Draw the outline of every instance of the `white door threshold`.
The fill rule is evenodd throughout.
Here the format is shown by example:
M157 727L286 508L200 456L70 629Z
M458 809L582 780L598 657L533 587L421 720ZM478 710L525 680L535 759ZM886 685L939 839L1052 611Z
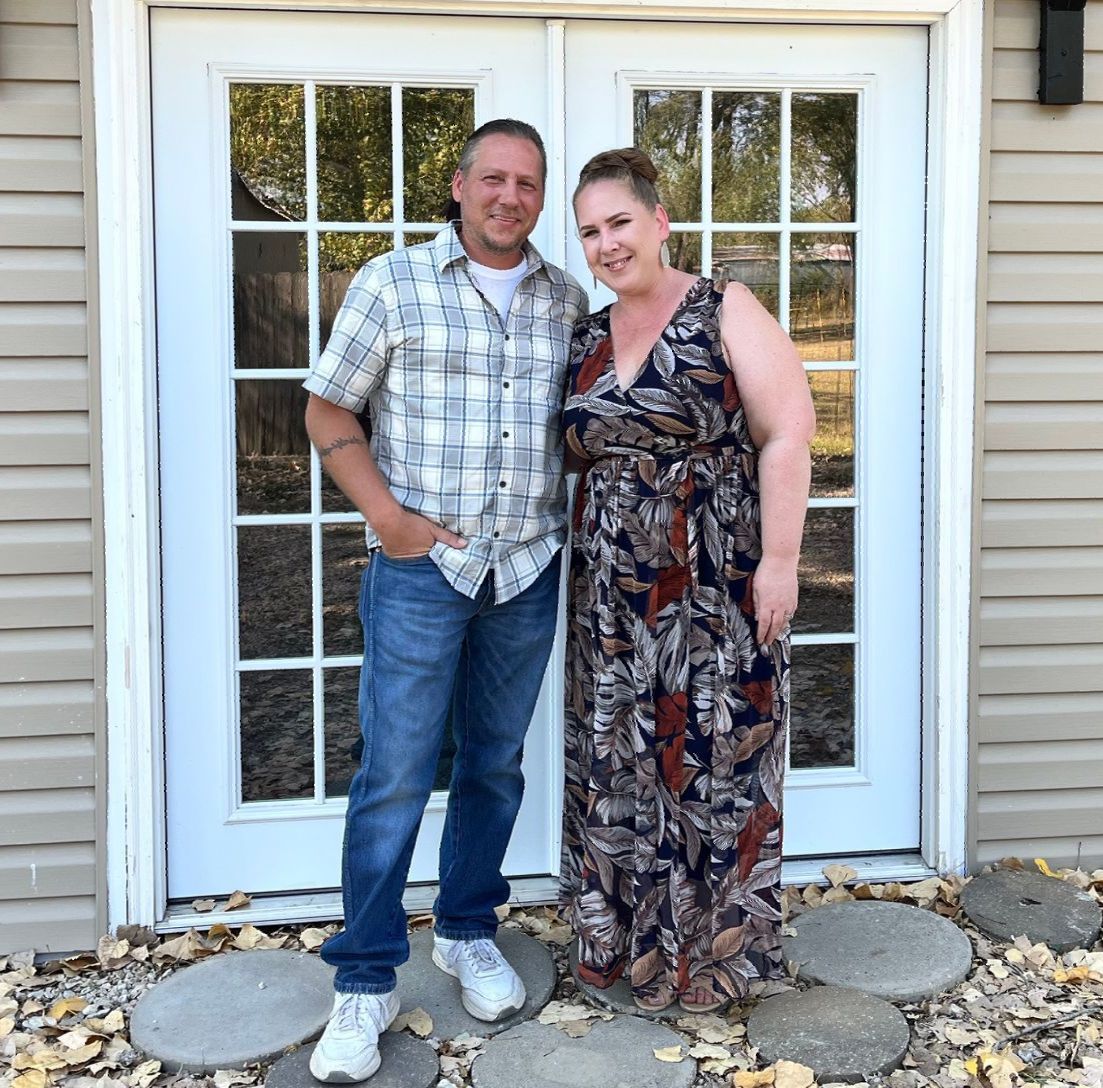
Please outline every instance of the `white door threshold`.
M342 918L341 892L335 891L275 894L258 897L247 907L231 911L196 912L189 902L170 903L166 917L154 927L160 933L183 931L193 927L204 929L220 922L234 927L246 923L269 926L333 921ZM858 882L874 883L919 881L936 874L917 852L896 854L794 859L783 863L782 885L801 885L826 882L821 870L828 864L845 864L856 870ZM512 879L509 903L518 905L549 904L556 902L557 884L556 878L546 875ZM435 883L408 886L403 902L407 913L428 913L438 892Z

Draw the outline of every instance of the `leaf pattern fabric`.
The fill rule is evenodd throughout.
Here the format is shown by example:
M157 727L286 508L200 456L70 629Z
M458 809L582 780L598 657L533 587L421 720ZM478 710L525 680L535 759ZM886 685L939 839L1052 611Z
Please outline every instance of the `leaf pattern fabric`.
M589 983L604 988L625 974L639 1001L663 1001L699 987L738 999L746 995L750 980L785 976L780 940L782 793L789 700L789 631L766 650L756 643L751 587L761 548L757 460L735 380L722 355L719 328L721 293L703 277L689 291L627 390L617 384L608 307L576 323L564 424L567 444L584 460L576 502L569 582L566 709L566 785L560 902L579 939L580 973Z

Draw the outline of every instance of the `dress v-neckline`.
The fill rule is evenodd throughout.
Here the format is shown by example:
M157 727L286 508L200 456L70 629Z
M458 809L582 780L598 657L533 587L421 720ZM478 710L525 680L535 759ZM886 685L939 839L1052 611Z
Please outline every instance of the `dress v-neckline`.
M699 276L688 288L660 331L659 335L633 373L627 385L622 386L616 372L616 357L615 342L613 337L611 316L612 304L606 309L605 320L608 340L610 345L609 364L613 368L614 384L619 393L623 396L630 392L650 363L656 349L663 340L667 332L689 301L691 296L706 277Z

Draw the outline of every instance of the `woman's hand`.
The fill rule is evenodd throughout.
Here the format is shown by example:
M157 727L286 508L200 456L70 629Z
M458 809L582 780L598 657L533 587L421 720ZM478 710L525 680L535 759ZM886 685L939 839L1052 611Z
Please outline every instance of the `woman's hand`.
M798 599L797 560L763 557L754 574L752 594L755 613L757 620L756 638L761 646L769 646L788 625L796 610Z

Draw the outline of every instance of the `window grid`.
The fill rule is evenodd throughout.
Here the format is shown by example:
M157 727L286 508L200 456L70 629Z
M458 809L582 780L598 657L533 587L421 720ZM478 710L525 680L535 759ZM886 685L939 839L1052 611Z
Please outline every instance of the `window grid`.
M779 214L776 222L718 222L713 219L713 85L699 85L693 89L700 90L701 220L671 222L672 231L700 236L701 274L713 275L713 240L716 233L757 233L778 235L778 323L790 333L793 315L791 303L794 235L826 234L859 236L861 212L855 203L853 222L823 222L793 221L793 144L792 133L793 87L780 87L780 109L778 179ZM807 374L844 371L853 374L850 424L853 436L851 495L842 497L810 497L809 509L849 509L853 511L853 547L849 558L854 581L849 632L842 631L793 634L794 646L853 646L857 666L858 622L861 601L857 559L860 501L859 447L861 390L856 262L851 247L853 328L851 357L845 361L801 360ZM855 677L850 699L851 727L856 747L860 739L856 712L858 691ZM642 83L633 85L633 91L674 89ZM634 142L640 143L642 133L635 133ZM778 89L766 88L765 94ZM854 759L860 755L855 748ZM855 93L841 90L835 93Z
M235 219L228 207L227 231L231 244L235 233L294 233L306 237L308 349L312 363L320 352L321 306L320 236L326 233L388 234L394 249L404 249L406 233L434 234L442 228L442 222L405 221L403 87L427 85L394 81L356 86L388 86L390 93L392 218L382 222L319 220L317 93L321 86L347 86L307 80L290 85L303 87L306 217L302 220ZM325 563L323 526L364 523L358 512L324 511L322 494L323 472L316 449L309 447L309 510L288 514L237 514L237 475L235 470L231 491L235 503L231 519L234 535L233 567L236 581L238 529L250 526L310 526L311 545L311 652L309 656L241 659L239 623L234 630L236 674L310 669L312 680L313 727L312 732L313 798L279 799L276 803L315 807L326 803L326 764L325 675L328 670L357 667L362 661L358 655L326 654L324 608ZM240 368L231 366L231 421L236 421L236 390L240 381L273 379L300 382L311 372L305 367ZM237 804L242 804L242 756L240 748L241 681L235 684L238 699ZM476 85L442 84L450 89L478 92ZM271 805L268 800L248 804ZM229 84L225 106L229 110Z

